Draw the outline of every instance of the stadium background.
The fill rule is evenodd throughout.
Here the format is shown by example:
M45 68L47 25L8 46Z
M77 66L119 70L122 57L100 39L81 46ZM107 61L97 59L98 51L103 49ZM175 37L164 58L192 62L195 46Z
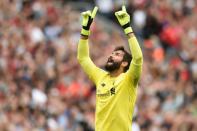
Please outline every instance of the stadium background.
M98 66L102 67L108 56L115 46L123 44L127 46L127 41L113 14L121 8L122 0L39 0L1 0L0 3L0 131L94 131L95 91L94 86L88 79L80 67L76 59L77 43L80 37L80 12L93 8L95 4L99 6L100 10L91 29L90 46L91 56L93 60ZM133 131L197 131L197 23L197 0L129 0L125 2L127 7L127 11L132 15L132 24L141 46L143 50L144 60L143 71L139 85L138 92L138 97L133 120Z

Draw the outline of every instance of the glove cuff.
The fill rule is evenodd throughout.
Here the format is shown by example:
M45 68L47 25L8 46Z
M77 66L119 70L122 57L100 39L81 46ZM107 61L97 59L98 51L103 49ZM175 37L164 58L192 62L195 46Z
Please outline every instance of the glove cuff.
M90 35L90 31L88 30L86 30L82 28L81 33L82 35L89 36Z
M126 35L134 31L132 29L131 27L128 27L124 29L124 32Z

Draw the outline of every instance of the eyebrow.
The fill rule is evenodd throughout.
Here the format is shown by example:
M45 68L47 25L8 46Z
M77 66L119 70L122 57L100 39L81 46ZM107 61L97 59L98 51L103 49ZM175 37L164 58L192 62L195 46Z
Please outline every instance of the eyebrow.
M124 54L124 52L120 51L116 51L112 53L119 54Z

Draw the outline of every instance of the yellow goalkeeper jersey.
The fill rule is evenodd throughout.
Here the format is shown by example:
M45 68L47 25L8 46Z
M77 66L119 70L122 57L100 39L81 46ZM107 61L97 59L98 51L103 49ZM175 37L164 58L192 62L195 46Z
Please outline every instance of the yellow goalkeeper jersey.
M141 73L142 65L142 61L135 61L135 57L133 56L137 56L142 55L141 52L140 48L135 37L133 39L133 37L129 39L129 45L132 52L133 59L132 60L129 68L127 72L121 74L117 77L111 77L109 73L97 67L91 60L89 56L89 51L88 40L83 40L82 38L79 42L78 49L78 59L81 65L84 70L88 75L91 80L95 83L96 87L96 110L95 117L96 115L95 127L95 131L131 131L132 120L132 116L136 99L137 90L137 84Z

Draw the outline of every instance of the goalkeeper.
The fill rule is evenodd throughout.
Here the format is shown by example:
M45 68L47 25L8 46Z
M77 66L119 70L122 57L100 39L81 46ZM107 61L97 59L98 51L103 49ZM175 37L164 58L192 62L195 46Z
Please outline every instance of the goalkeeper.
M140 47L136 38L130 26L130 17L126 10L125 6L123 6L121 11L115 12L115 16L116 16L120 24L123 28L125 33L128 38L128 42L132 56L126 51L125 51L124 47L117 47L110 55L105 65L105 70L98 68L91 60L89 56L89 49L88 40L90 32L89 30L95 16L98 9L96 6L91 13L91 11L82 12L82 16L83 17L82 24L81 37L79 41L78 48L78 59L80 64L91 80L95 83L96 87L96 120L95 125L96 131L131 131L132 119L133 112L136 100L137 91L137 87L141 72L142 69L143 57Z

